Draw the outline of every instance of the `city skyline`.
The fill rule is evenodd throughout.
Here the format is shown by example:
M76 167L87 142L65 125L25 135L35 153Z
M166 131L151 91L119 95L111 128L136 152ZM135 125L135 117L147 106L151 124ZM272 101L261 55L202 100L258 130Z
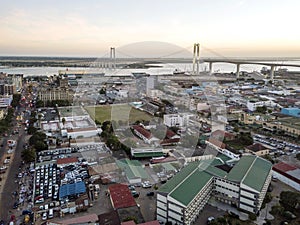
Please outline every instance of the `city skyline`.
M300 55L300 32L295 24L300 20L297 10L300 3L292 0L288 1L263 1L229 0L225 2L217 1L206 2L202 1L150 1L91 1L84 2L76 1L69 2L49 1L44 1L42 6L38 1L31 1L22 2L16 1L3 1L0 8L1 18L0 22L1 34L0 45L1 55L58 56L89 56L98 57L108 52L110 47L122 48L133 43L156 41L171 43L189 50L194 42L201 43L203 56L248 57L295 57ZM162 55L172 52L171 48L165 51ZM145 51L145 57L149 54Z

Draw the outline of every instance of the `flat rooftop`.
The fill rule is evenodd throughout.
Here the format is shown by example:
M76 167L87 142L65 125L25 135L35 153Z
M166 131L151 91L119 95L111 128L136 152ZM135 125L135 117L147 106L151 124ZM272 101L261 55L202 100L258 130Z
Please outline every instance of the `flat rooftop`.
M61 118L66 117L72 117L81 116L85 116L90 115L82 108L84 107L78 106L72 106L68 107L58 107L58 111Z

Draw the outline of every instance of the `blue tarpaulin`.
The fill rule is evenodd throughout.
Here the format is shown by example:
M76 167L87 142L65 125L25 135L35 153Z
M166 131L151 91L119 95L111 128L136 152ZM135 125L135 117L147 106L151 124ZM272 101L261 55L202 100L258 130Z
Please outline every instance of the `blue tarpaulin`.
M81 193L85 193L86 191L85 183L81 181L82 182L80 182L69 184L62 185L59 190L59 198L62 199L68 196L72 195L76 195Z

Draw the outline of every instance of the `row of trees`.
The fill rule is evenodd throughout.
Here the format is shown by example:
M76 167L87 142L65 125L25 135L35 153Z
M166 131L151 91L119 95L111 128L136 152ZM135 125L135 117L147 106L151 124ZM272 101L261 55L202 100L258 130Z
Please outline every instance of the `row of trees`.
M130 148L125 145L119 141L118 137L113 133L113 126L111 122L112 121L104 121L101 128L102 130L101 137L103 138L109 148L113 151L123 150L128 154L130 154Z
M18 106L21 99L21 94L13 94L13 99L11 103L11 106L15 108L17 106Z
M1 120L0 121L0 134L2 135L8 131L11 126L12 119L14 118L14 108L19 105L20 100L21 98L21 94L15 94L14 93L13 98L11 105L12 107L7 109L7 113L5 117Z
M280 199L279 204L272 207L271 214L275 215L276 216L284 217L284 218L289 220L294 219L298 216L299 218L300 210L299 212L300 204L300 193L296 192L288 191L282 191L280 195Z
M10 127L11 127L11 123L14 116L14 109L12 108L8 108L8 110L6 116L1 120L0 121L0 134L2 135L7 132Z
M44 133L40 132L34 132L32 136L30 137L29 142L30 147L26 146L25 148L22 152L22 156L23 160L27 163L30 162L35 161L36 157L36 152L37 152L48 149L48 145L46 143L46 136Z
M35 133L30 137L29 141L29 145L33 147L37 152L48 149L48 145L44 142L46 142L46 138L47 138L45 133L41 132L37 132Z
M59 106L57 107L68 106L72 106L71 101L67 100L59 100L45 101L39 100L36 102L36 106L37 108L46 107L52 107Z

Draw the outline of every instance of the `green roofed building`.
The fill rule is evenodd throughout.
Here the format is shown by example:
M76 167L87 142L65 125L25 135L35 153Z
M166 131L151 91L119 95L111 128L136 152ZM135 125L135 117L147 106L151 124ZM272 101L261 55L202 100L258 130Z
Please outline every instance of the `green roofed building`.
M136 160L122 159L116 161L117 166L124 172L129 182L129 183L133 184L135 183L139 183L144 179L148 180L149 178L148 174L147 173L144 169L142 164L138 161Z
M145 158L160 157L165 155L162 148L150 147L141 147L137 148L131 148L131 153L132 157L137 158Z
M264 197L271 179L272 164L265 160L259 157L250 155L252 156L243 156L228 173L222 168L222 163L219 163L220 159L202 160L190 163L157 191L157 219L166 222L172 222L172 224L180 224L185 225L192 224L208 201L212 195L218 200L229 204L233 204L240 208L253 213L259 212Z

